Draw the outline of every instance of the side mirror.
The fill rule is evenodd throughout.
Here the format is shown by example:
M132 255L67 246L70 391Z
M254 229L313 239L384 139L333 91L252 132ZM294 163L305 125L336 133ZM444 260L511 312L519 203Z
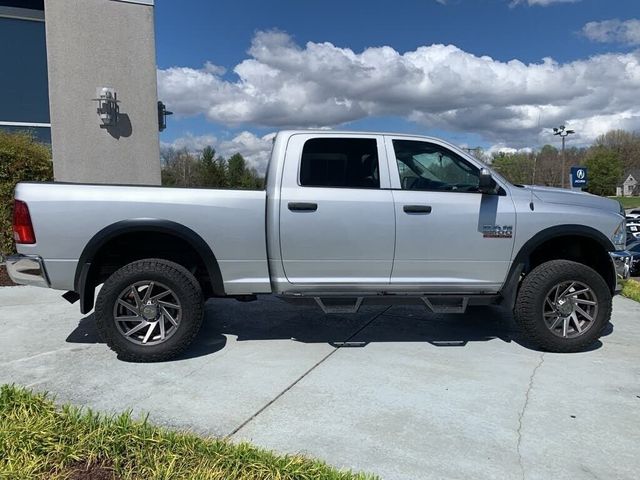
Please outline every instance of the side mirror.
M496 183L491 174L490 170L486 168L482 168L479 173L479 191L483 193L495 193Z

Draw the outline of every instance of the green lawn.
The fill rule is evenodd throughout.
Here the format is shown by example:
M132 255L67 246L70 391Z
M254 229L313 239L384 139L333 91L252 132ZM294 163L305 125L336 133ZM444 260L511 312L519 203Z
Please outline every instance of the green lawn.
M635 208L640 207L640 196L636 196L638 197L609 197L618 201L622 204L625 209Z
M322 462L297 455L280 456L245 443L237 444L225 440L200 437L192 434L175 432L152 425L145 421L133 420L129 413L113 416L106 416L69 406L58 407L47 394L36 394L19 387L5 385L0 388L0 479L66 479L70 478L123 479L208 479L294 480L317 479L337 480L372 479L376 477L334 469Z
M623 285L622 295L638 302L640 302L640 282L630 279L625 281Z

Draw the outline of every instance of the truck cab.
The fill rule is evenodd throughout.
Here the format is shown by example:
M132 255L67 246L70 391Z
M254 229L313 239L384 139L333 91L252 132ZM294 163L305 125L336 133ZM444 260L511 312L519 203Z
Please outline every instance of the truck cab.
M483 189L480 185L480 173L485 166L440 140L398 135L343 133L284 133L275 138L274 157L285 161L272 161L269 167L267 194L271 219L267 222L270 262L275 290L279 292L328 292L335 286L370 292L495 293L499 291L509 270L515 238L516 210L507 182L496 175L492 184Z

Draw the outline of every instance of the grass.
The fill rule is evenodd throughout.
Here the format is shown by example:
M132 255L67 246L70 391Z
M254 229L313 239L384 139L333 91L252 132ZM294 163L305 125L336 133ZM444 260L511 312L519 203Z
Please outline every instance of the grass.
M286 480L291 479L364 480L376 477L334 469L322 462L297 455L280 456L245 443L235 444L229 441L176 432L152 425L145 420L134 420L128 412L113 417L66 405L59 408L48 394L37 394L20 387L3 385L0 389L0 478L21 479L78 479L82 478L145 479L245 479Z
M640 196L635 196L637 197L609 197L611 198L618 201L622 204L625 209L635 208L640 207Z
M623 286L622 295L635 301L640 302L640 282L631 279L624 281Z

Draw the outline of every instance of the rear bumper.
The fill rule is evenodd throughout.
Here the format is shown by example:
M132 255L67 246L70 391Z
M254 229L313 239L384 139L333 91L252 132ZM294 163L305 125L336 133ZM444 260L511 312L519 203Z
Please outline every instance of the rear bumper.
M46 272L45 266L41 257L34 255L26 255L18 254L10 256L6 259L6 266L8 274L14 283L26 285L30 285L44 287L50 287L50 282Z
M630 277L631 263L633 257L631 253L621 250L623 251L619 251L609 252L615 269L616 275L616 293L620 292L622 288L620 284L620 280L625 280Z

